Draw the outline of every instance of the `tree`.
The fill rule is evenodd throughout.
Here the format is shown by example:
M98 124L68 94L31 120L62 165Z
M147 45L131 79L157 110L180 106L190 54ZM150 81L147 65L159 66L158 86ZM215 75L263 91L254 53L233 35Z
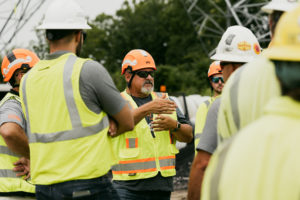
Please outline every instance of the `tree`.
M117 86L121 91L125 86L123 79L120 75L121 64L122 60L126 53L132 49L145 49L154 57L158 70L156 74L155 83L157 91L160 85L166 85L168 92L172 93L176 92L197 93L205 91L208 87L206 74L209 64L209 60L202 50L192 25L181 3L177 0L164 1L162 0L147 0L138 3L134 2L132 7L126 0L122 9L118 10L115 17L103 14L98 15L95 20L91 23L93 29L88 31L88 38L83 48L83 56L88 56L98 61L104 65L111 74Z

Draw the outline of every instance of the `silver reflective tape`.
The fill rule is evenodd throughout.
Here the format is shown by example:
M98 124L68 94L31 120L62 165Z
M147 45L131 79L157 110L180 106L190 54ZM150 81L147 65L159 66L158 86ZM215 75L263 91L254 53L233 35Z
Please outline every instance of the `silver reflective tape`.
M203 102L206 104L207 108L210 104L209 100L207 100Z
M27 98L26 90L26 86L28 75L30 73L26 73L22 78L23 80L22 87L23 99L25 108L26 118L27 124L26 122L27 134L30 142L31 138L31 131L30 122L28 109Z
M98 133L104 129L109 126L109 121L107 116L105 116L101 121L101 122L95 125L87 127L80 127L75 129L64 131L53 133L42 134L38 133L32 133L30 139L30 143L46 143L62 141L70 140L85 137L92 135L94 135Z
M18 177L17 177L15 172L11 170L5 169L0 169L0 177L13 178L20 178Z
M195 139L199 139L200 138L202 133L196 133L195 135Z
M160 92L156 92L154 93L158 96L156 97L162 97L163 95L164 94Z
M230 94L232 113L233 117L237 130L241 129L240 128L240 118L238 104L238 94L239 84L241 73L244 68L245 67L243 67L239 69L234 76L234 81L233 79L232 87L230 89Z
M82 126L79 114L75 101L73 92L72 79L72 73L77 57L74 55L70 55L67 60L64 67L63 76L63 83L64 93L66 104L68 109L69 115L72 125L73 129L80 127L82 127Z
M175 159L173 158L169 159L167 159L159 160L160 166L160 167L175 166Z
M112 171L125 171L140 170L144 170L149 169L156 168L156 164L155 161L149 161L145 162L138 162L134 163L120 164L115 165L112 167Z
M130 148L136 148L137 146L136 142L137 138L126 138L128 139L129 147Z
M6 146L1 146L0 144L0 154L4 154L16 157L20 157L18 155L13 152Z

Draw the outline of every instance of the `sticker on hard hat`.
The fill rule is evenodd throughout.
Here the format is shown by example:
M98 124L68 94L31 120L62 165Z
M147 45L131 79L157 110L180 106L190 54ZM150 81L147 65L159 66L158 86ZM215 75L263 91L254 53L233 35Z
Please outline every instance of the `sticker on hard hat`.
M244 41L239 43L238 44L238 49L242 51L247 51L251 49L251 44L247 43L249 42Z
M225 41L225 42L227 45L231 45L232 42L235 36L234 34L232 34L228 35L228 36Z
M260 54L261 52L261 50L259 44L255 43L253 46L254 51L256 54Z

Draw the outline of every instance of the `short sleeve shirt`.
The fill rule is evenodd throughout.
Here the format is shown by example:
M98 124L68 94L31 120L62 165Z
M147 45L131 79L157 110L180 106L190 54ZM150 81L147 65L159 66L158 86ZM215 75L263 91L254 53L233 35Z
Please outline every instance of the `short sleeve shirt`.
M18 124L21 128L25 130L26 125L26 121L22 111L21 103L18 100L14 99L9 99L0 106L0 126L4 124L5 123L14 123Z
M114 115L121 111L121 109L125 106L126 102L121 96L120 91L116 87L111 77L105 68L101 64L93 60L89 60L84 63L80 73L79 88L81 96L87 107L95 113L99 113L103 111L109 115ZM47 59L55 59L64 54L70 52L64 51L60 51L47 55Z
M217 129L217 122L219 109L221 101L221 98L217 98L211 105L208 111L206 121L204 127L203 132L200 138L200 142L198 143L197 150L202 150L212 154L215 150L217 147L218 138Z

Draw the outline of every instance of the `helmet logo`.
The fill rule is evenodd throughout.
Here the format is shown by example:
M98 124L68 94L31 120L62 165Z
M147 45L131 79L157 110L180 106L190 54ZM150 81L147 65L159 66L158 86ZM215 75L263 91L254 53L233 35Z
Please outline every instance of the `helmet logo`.
M6 75L8 74L10 69L14 66L20 63L28 63L32 61L32 57L28 56L24 59L22 58L15 59L13 62L10 63L6 69L3 69L3 74Z
M127 64L131 66L135 66L137 64L137 60L133 60L133 61L126 59L128 60L126 60L122 63L122 67Z
M245 41L241 41L243 42L238 43L238 49L242 51L247 51L251 49L251 44L250 44L247 42Z
M143 50L139 50L141 54L145 57L149 56L148 55L147 52Z
M225 41L226 45L231 45L233 40L236 35L232 34L228 35L228 36Z
M259 44L255 43L253 46L254 51L257 55L260 54L261 51L260 48Z

